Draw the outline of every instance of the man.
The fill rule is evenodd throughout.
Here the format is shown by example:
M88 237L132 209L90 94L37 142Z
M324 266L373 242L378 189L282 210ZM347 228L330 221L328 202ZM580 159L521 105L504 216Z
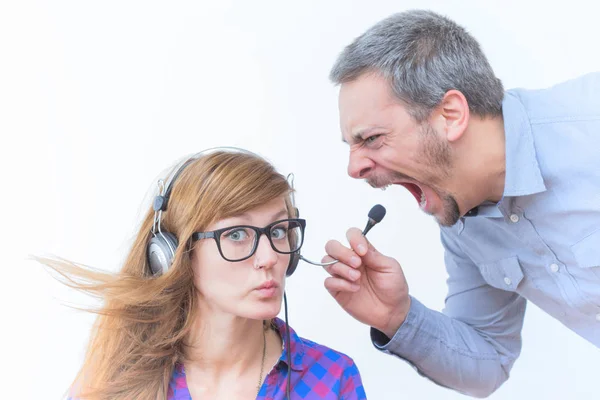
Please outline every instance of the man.
M350 150L348 173L354 178L366 180L371 186L404 185L414 196L423 211L435 217L440 226L448 276L448 292L443 313L428 309L410 294L399 262L378 252L356 228L348 231L349 248L336 241L327 242L325 262L334 258L341 261L327 268L326 288L349 314L371 327L372 343L380 350L401 357L434 382L475 397L487 397L505 381L521 349L521 334L527 299L600 348L600 74L591 74L542 90L510 90L505 92L475 39L453 21L429 11L412 11L393 15L372 27L343 50L330 73L331 81L340 85L339 106L342 135Z

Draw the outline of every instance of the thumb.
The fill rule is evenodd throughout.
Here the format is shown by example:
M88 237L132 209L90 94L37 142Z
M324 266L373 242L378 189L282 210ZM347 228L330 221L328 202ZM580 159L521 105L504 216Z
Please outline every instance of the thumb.
M364 264L365 264L371 269L382 272L389 270L392 265L391 258L386 256L381 253L367 240L368 244L368 248L366 253L361 257Z

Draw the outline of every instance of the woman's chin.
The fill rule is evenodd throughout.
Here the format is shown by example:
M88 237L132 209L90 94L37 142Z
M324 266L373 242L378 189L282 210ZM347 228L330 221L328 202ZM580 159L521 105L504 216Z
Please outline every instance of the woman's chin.
M252 310L252 317L250 318L261 320L268 320L277 317L281 310L281 303L276 304L261 304Z

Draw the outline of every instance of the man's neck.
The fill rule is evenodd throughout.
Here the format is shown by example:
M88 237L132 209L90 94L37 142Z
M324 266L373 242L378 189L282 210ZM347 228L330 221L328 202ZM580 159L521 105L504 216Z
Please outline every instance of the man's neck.
M505 136L502 117L482 119L474 116L469 123L464 140L459 147L456 167L457 172L456 176L461 178L462 187L456 192L464 194L464 203L467 209L462 211L466 212L484 202L489 201L496 203L502 198L504 190L506 165L505 152Z

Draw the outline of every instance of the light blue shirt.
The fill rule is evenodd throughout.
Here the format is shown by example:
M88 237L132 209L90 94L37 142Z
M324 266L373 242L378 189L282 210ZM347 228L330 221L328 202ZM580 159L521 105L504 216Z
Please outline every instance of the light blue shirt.
M521 333L527 300L535 304L594 345L600 348L600 73L594 73L542 90L508 90L503 102L506 145L506 171L503 197L499 203L480 205L475 216L462 217L453 227L441 228L441 238L445 251L445 261L448 274L448 293L443 314L429 309L413 297L408 317L390 341L374 328L371 333L374 344L384 352L397 355L412 364L419 373L439 384L473 396L488 396L505 381L521 349Z

